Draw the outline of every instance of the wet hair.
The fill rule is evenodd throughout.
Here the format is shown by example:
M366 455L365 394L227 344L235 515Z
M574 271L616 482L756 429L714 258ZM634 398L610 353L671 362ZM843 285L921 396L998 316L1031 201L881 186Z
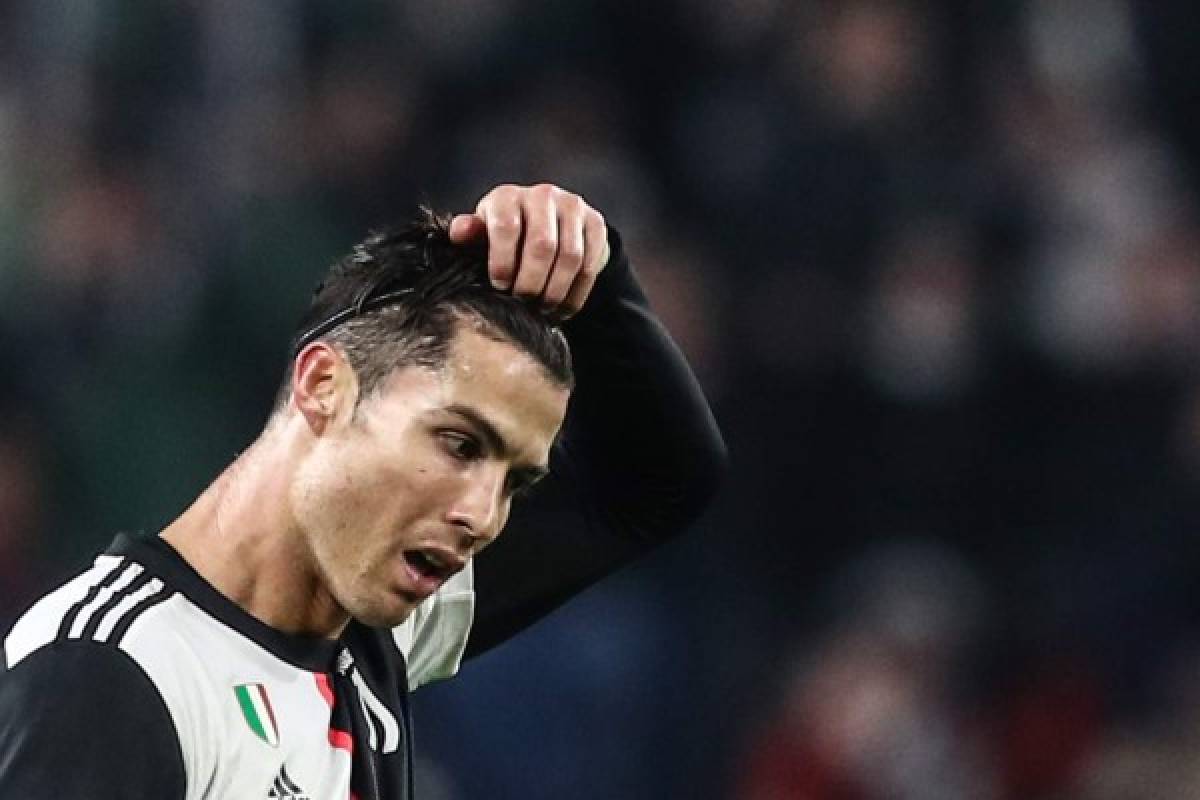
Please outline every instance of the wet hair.
M444 365L460 325L471 325L483 335L514 345L540 364L553 384L570 389L574 381L569 347L559 327L530 302L493 288L488 277L486 243L453 244L449 237L450 217L422 207L411 219L369 236L331 266L314 291L310 307L299 322L291 347L291 358L276 399L275 409L284 408L290 396L295 357L306 345L319 340L328 342L342 353L358 377L360 401L374 392L394 369L411 365L437 369Z

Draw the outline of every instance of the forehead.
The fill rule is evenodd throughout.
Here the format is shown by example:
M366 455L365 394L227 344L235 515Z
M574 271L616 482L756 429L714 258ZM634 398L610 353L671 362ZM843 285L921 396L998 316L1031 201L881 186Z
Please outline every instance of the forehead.
M451 345L450 351L442 370L443 378L457 390L489 392L503 398L526 403L567 396L568 390L554 382L544 367L532 356L513 343L488 336L470 325L460 325Z
M486 419L518 450L548 449L561 425L570 391L555 382L538 361L514 344L488 337L469 325L460 324L451 344L445 363L438 369L410 367L397 370L386 380L377 402L386 414L396 413L407 415L445 412L453 408L469 408Z

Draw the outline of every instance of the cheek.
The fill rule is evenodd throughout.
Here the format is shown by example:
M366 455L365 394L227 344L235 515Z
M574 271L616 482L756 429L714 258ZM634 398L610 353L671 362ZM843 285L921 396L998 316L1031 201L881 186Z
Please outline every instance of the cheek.
M434 448L417 443L383 448L368 441L357 440L352 444L332 445L313 454L299 474L295 489L297 522L326 551L337 551L343 561L352 554L367 556L392 546L397 537L404 540L420 534L418 523L426 521L451 500L462 477Z
M347 467L336 479L337 506L343 516L343 522L356 528L347 534L369 550L385 549L396 539L407 539L418 534L413 528L432 514L440 499L448 493L451 480L435 464L412 459L397 463L389 459L377 459L369 463L363 462Z
M376 486L379 472L361 452L356 456L354 449L344 445L330 444L313 451L298 473L293 491L298 526L321 538L342 533L345 528L356 527L363 514L373 513L372 503L384 494Z
M345 474L337 465L324 460L309 459L298 472L292 488L292 502L296 525L308 538L313 549L319 552L327 550L330 543L335 543L341 538L350 521L347 516L350 483Z

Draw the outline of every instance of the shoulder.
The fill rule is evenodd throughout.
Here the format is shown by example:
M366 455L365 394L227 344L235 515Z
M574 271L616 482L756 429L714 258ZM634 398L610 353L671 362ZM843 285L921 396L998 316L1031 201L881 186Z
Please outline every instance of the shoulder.
M4 641L4 654L5 666L11 669L37 650L69 634L85 607L100 599L105 587L111 587L120 576L124 558L102 554L96 560L93 567L41 598L18 620ZM91 613L82 622L85 626Z
M4 670L0 672L0 716L7 720L0 734L0 765L8 758L30 765L21 771L45 775L52 768L49 753L73 753L76 748L85 748L89 757L79 769L101 781L103 765L145 756L148 736L154 736L149 748L155 762L182 776L196 771L196 749L207 751L193 732L205 728L207 700L197 643L190 635L196 613L181 595L138 561L122 555L99 555L93 567L46 595L19 619L3 642ZM99 787L80 787L84 796L108 797ZM159 787L160 774L142 776L149 787ZM0 772L0 788L7 788L14 776Z
M41 599L19 619L3 643L4 667L13 674L27 672L21 668L29 661L36 672L54 669L78 668L89 660L127 662L141 671L149 682L161 690L163 683L169 683L170 673L157 665L163 654L174 650L169 641L178 638L180 604L170 602L178 597L173 590L135 559L105 554L96 559L94 566ZM175 656L178 661L191 660Z
M39 728L44 722L70 719L74 722L55 735L71 735L73 731L97 733L133 717L147 718L166 714L166 708L151 679L131 657L119 649L88 641L55 642L39 650L12 669L0 673L0 707L6 712L0 715L0 724L8 727ZM24 717L8 713L15 710L24 710ZM121 712L111 718L106 712L112 710Z
M96 664L96 669L139 675L139 679L125 681L152 690L159 690L150 652L165 649L129 646L146 637L130 635L146 630L168 632L174 627L171 601L176 595L172 589L136 561L126 557L106 554L99 556L92 567L40 599L17 622L3 642L4 685L45 680L46 674L65 675L78 672L86 685L94 685L89 665Z

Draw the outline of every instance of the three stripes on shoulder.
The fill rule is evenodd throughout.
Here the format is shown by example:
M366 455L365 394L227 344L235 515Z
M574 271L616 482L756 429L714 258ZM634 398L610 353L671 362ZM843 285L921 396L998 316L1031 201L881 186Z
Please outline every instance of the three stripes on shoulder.
M87 640L118 645L134 621L146 611L173 596L174 592L167 590L161 580L146 573L142 565L121 557L114 564L106 576L91 587L83 598L71 606L63 617L55 641Z

